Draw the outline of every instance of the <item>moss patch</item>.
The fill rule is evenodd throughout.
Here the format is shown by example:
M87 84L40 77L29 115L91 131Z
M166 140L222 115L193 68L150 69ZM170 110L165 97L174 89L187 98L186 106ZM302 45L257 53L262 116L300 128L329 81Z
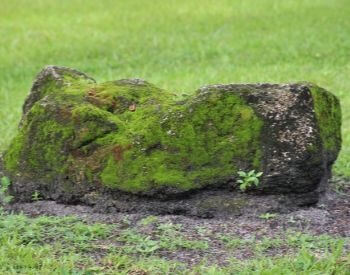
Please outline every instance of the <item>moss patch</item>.
M21 154L25 140L24 134L20 131L15 138L12 141L10 145L8 150L5 155L4 158L5 169L11 172L15 172L18 171L19 167L19 163L21 159Z
M155 105L140 106L135 112L128 112L119 116L120 120L124 122L125 128L104 138L110 143L114 143L119 153L111 152L105 168L101 174L103 184L115 188L130 192L137 192L169 187L184 191L208 185L227 181L238 170L236 160L244 162L245 167L259 169L261 154L260 145L258 140L263 123L255 114L252 108L248 106L237 94L213 91L205 95L199 95L196 99L181 103L168 104L168 110L160 109Z
M310 88L313 98L315 115L320 129L320 133L324 148L331 153L335 155L339 152L341 145L341 112L340 105L338 100L335 96L323 89L313 84Z
M229 181L239 169L260 169L262 152L259 139L263 123L238 93L212 90L181 101L171 93L160 89L146 82L137 80L125 80L96 84L78 77L64 74L59 85L49 77L43 85L45 93L32 105L25 117L20 132L5 155L6 169L14 173L20 170L33 177L53 181L61 175L76 182L97 182L109 188L135 193L149 194L161 189L184 191Z

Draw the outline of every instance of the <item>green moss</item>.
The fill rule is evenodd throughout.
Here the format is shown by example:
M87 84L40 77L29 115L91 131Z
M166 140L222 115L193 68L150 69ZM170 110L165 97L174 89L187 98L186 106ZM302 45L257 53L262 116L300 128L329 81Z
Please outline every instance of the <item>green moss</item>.
M117 178L116 171L118 169L117 164L114 160L112 156L111 155L108 159L104 169L100 175L101 179L105 186L109 187L113 186L117 184L119 179Z
M76 71L64 69L60 70L59 68L60 72L60 76L64 85L67 86L72 86L70 85L77 86L91 84L95 84L95 82L91 79L87 78L83 75L77 73Z
M320 129L320 133L323 145L326 150L336 155L339 152L341 144L341 112L340 105L338 100L335 96L323 89L313 84L310 88L313 98L315 115Z
M126 127L108 137L110 142L120 146L122 154L117 160L111 155L105 168L100 175L104 185L130 192L146 191L163 187L173 187L183 191L214 183L227 181L237 170L237 161L249 168L259 169L261 154L259 139L263 123L239 96L233 93L223 93L213 91L207 95L181 104L169 104L169 111L160 110L154 105L141 106L136 112L128 112L119 116L121 120L127 122Z
M59 91L51 90L44 99L34 104L27 115L21 131L25 141L18 136L7 153L8 167L14 171L19 169L51 182L60 175L67 176L75 182L90 181L100 181L104 186L133 193L149 193L166 187L184 191L218 183L224 183L231 179L238 169L255 169L260 170L262 153L259 141L263 123L254 112L237 93L212 90L182 101L176 101L171 93L157 88L146 82L119 81L103 83L99 85L79 80L68 85L63 85ZM20 167L15 165L18 159L23 162ZM73 81L69 76L65 76L65 81Z
M26 153L32 167L26 167L41 174L42 174L44 169L49 173L55 173L62 174L65 170L65 161L67 157L65 150L65 145L72 136L73 130L71 126L62 124L52 119L48 119L47 121L41 122L34 121L29 131L31 138L26 147Z
M52 114L44 107L37 103L31 108L27 116L27 120L5 155L5 164L7 169L12 172L19 171L33 174L38 178L50 178L50 176L55 177L59 174L64 174L66 166L65 162L66 158L65 150L65 146L72 137L73 130L71 126L63 123L60 123L51 116ZM21 162L20 167L18 164Z
M84 92L84 88L95 85L93 81L82 76L70 70L66 70L58 69L60 74L57 80L53 75L49 74L44 77L41 81L40 86L36 89L35 94L36 92L35 99L31 104L30 108L38 101L48 95L53 95L57 97L62 97L69 96L80 95Z
M21 154L25 140L25 136L21 130L17 135L12 141L9 147L9 149L6 153L4 157L4 161L5 169L6 169L10 172L14 172L18 171L19 167L19 163L21 159Z
M110 113L100 109L90 104L81 104L74 107L71 112L72 116L72 123L74 124L75 134L75 138L73 144L73 148L78 148L84 145L84 144L88 144L92 141L118 128L114 120L113 122L113 117Z

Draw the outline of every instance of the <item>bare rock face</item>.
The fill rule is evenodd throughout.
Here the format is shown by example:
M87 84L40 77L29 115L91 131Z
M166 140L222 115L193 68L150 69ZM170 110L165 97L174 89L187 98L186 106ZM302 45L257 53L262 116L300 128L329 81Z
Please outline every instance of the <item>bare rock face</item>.
M39 73L23 108L23 114L18 133L3 156L3 171L12 181L12 192L18 200L29 200L36 189L43 198L67 202L79 202L103 193L112 193L117 196L128 194L153 198L174 198L196 191L206 189L235 190L238 170L248 171L253 169L263 172L260 184L249 191L254 193L279 194L315 194L325 187L330 176L331 167L338 155L341 145L341 115L339 101L334 95L315 85L308 83L284 84L243 84L213 85L202 88L187 98L178 98L172 93L158 88L146 81L135 79L113 81L97 84L91 77L69 68L49 66Z

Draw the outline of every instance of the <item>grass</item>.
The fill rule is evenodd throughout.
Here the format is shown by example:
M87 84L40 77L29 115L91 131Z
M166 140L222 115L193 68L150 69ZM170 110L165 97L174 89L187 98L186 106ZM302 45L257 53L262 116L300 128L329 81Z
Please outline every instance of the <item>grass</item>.
M29 5L25 0L2 0L0 18L0 150L4 150L14 135L21 113L21 106L35 76L45 64L57 64L76 68L89 74L101 81L133 77L143 78L159 86L181 93L191 93L202 85L215 83L312 81L330 90L340 98L343 111L343 149L334 169L336 173L350 177L350 80L348 76L350 72L350 28L348 0L315 0L311 1L299 0L276 1L272 0L221 1L205 0L181 1L146 0L100 1L66 0L58 1L32 0Z
M1 0L0 16L0 151L5 150L15 133L21 114L21 107L36 74L47 64L75 67L101 81L125 78L143 78L161 87L180 93L189 94L203 85L219 83L312 81L335 93L341 100L343 112L343 148L334 168L335 173L344 177L350 177L350 27L348 0L286 0L282 1L266 0L224 0L220 1L208 0L152 0L93 1L89 0L31 0ZM131 229L122 230L118 236L114 236L115 226L103 224L87 224L73 218L42 217L33 219L20 215L8 215L0 214L0 274L147 274L246 274L349 274L350 259L342 253L344 240L332 238L290 234L289 238L260 240L256 246L249 240L241 240L234 236L217 236L230 249L237 249L243 246L255 247L256 258L242 261L233 258L229 267L219 267L206 262L190 268L181 263L160 258L157 253L166 250L194 250L201 254L211 247L205 239L189 240L180 234L182 229L170 224L157 225L153 235ZM270 248L289 247L293 254L272 258L266 254ZM147 226L156 222L156 218L152 217L143 221L142 226ZM205 234L206 228L198 228L199 232ZM119 245L103 245L113 242Z
M165 223L161 223L157 225L154 231L153 238L146 234L139 233L136 229L132 229L124 230L121 234L118 240L125 244L122 250L127 253L140 253L146 255L148 255L160 250L175 251L180 249L191 250L207 250L209 246L208 242L204 240L189 240L182 236L180 229L182 228L180 224ZM144 227L144 223L141 223L141 226Z
M35 218L29 218L20 214L5 214L0 211L0 274L190 274L310 274L349 274L350 259L344 252L343 247L350 244L349 239L335 238L324 235L316 236L295 232L290 232L283 238L264 238L260 240L243 240L233 236L226 236L218 235L216 240L220 241L232 251L251 248L255 256L247 260L230 259L229 266L221 267L212 264L204 259L201 263L190 267L178 261L161 258L157 252L181 250L185 251L194 250L198 253L210 249L210 244L202 240L189 241L183 236L180 224L153 222L148 224L153 226L155 237L142 233L146 226L140 221L133 229L121 227L122 223L110 225L98 223L88 224L74 217L51 217L43 216ZM285 256L266 257L267 253L274 248L290 249L289 255Z

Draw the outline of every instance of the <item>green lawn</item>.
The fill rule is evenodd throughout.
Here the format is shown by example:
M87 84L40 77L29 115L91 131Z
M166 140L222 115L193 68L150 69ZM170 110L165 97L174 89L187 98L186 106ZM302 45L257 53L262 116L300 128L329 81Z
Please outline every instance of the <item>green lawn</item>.
M109 274L150 275L156 274L163 275L247 275L254 274L258 275L313 274L323 275L328 274L349 275L350 257L346 256L343 249L345 245L349 245L349 239L341 238L333 238L323 235L317 237L302 233L287 233L283 239L276 238L265 238L261 240L244 240L227 236L211 236L232 252L249 247L254 256L244 261L231 258L227 266L220 267L204 260L190 268L180 261L166 259L158 256L156 252L194 251L200 254L211 249L210 244L206 239L200 240L188 240L182 236L180 224L166 223L158 223L154 216L150 216L142 219L131 229L122 229L120 224L88 224L72 217L59 218L42 216L31 220L23 215L2 215L0 210L0 273L6 275L15 274L36 275L40 274L75 275ZM279 248L294 251L292 255L268 257L270 251ZM152 238L136 231L151 225L155 227Z

